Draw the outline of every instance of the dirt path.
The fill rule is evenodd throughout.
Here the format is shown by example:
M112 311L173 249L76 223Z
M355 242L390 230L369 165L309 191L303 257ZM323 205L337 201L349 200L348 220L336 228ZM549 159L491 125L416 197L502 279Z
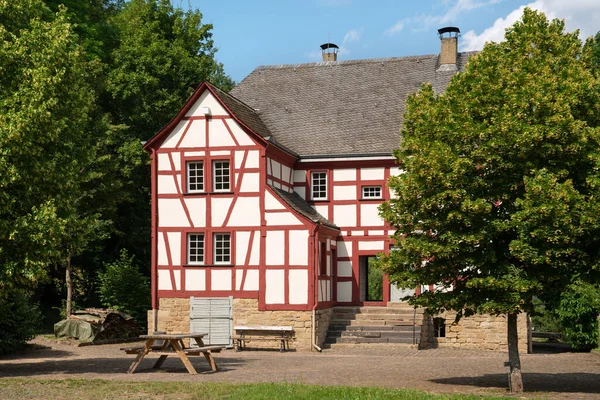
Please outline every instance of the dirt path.
M40 379L102 379L134 381L220 381L240 383L263 382L292 382L327 385L375 386L418 389L441 393L504 394L507 383L506 368L502 365L507 358L505 353L443 349L419 351L410 348L394 347L345 348L314 353L306 352L249 351L237 352L227 350L215 355L220 371L210 374L208 365L202 357L192 359L197 370L202 373L196 376L188 375L179 358L169 357L160 370L152 370L155 357L147 356L133 376L125 373L133 358L119 350L122 344L79 347L38 338L35 343L49 348L29 351L0 359L0 377L24 377ZM600 398L600 353L560 353L522 355L525 389L535 395L556 398Z

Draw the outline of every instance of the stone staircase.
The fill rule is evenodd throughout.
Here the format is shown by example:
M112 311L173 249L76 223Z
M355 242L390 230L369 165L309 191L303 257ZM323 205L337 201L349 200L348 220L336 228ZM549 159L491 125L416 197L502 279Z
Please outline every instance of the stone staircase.
M343 306L335 307L331 318L327 336L323 348L330 348L340 345L363 344L383 344L388 343L412 345L418 345L421 337L421 328L423 320L423 309L415 309L406 303L389 302L386 306Z

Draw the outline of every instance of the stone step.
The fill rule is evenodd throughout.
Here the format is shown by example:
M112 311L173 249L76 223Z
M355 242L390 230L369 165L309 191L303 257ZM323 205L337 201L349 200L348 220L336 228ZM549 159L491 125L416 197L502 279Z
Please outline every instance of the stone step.
M365 347L377 347L381 348L383 347L387 348L404 349L416 349L419 344L407 343L392 343L389 342L385 343L368 343L364 344L348 343L324 343L321 347L324 349L333 349L331 350L352 348L367 346Z
M413 337L399 338L374 338L352 337L343 337L339 338L327 338L325 343L332 344L367 344L374 343L378 344L389 343L418 344L418 336L414 340Z
M411 307L403 308L405 307L378 307L370 306L362 307L344 306L342 307L337 307L333 310L335 314L406 314L415 315L413 314L421 315L424 313L424 309L420 308L419 309L415 309Z
M414 336L420 335L420 331L411 332L405 331L339 331L337 332L328 332L327 338L359 337L370 338L411 338Z
M373 326L363 325L335 325L331 324L329 327L329 332L352 331L396 331L407 332L420 331L422 326L404 325Z
M331 325L360 326L407 326L420 325L421 321L416 321L400 319L388 320L366 319L346 319L332 318L330 322Z

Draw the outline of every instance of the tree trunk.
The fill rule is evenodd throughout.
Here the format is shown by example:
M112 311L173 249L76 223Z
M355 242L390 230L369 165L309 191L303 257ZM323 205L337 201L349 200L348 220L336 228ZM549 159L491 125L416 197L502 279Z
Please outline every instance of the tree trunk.
M66 318L70 318L72 314L72 298L73 286L71 276L71 259L69 255L66 260L66 272L65 279L67 291L66 308Z
M509 364L510 364L509 381L510 391L513 393L518 393L523 392L523 386L519 353L518 346L518 339L517 320L518 314L514 313L510 313L508 316L508 338Z

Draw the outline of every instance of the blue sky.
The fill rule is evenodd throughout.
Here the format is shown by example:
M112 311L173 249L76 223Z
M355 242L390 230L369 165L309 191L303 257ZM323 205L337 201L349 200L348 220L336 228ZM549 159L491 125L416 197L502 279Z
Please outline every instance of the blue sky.
M446 26L458 26L463 34L459 40L460 50L477 50L482 48L485 41L498 41L502 39L504 30L520 17L524 5L543 11L552 18L558 17L566 21L567 30L581 29L581 36L594 35L600 28L600 0L538 0L533 2L516 0L424 0L418 1L370 0L189 0L192 7L200 9L203 15L203 22L214 24L213 39L218 50L217 59L224 64L226 73L238 82L260 65L291 64L321 61L320 45L328 41L335 43L341 47L338 60L374 58L439 53L437 29ZM177 5L181 0L172 0Z

